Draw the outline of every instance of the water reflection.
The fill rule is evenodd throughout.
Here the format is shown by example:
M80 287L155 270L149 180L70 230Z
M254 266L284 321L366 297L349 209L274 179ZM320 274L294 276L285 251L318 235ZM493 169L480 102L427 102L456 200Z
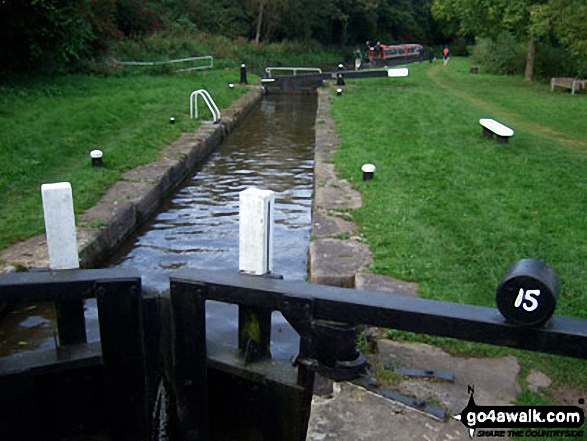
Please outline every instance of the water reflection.
M43 302L34 304L25 304L19 305L4 317L0 325L0 357L8 356L16 352L37 350L39 351L56 348L55 335L56 331L55 320L55 308L53 303L49 302Z

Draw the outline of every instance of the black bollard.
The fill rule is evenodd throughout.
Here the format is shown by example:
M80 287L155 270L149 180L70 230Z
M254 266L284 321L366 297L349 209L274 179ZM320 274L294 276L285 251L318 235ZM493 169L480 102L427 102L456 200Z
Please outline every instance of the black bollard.
M344 80L343 75L342 73L338 73L337 76L337 81L336 85L339 86L344 86L345 84Z
M358 329L356 325L327 321L316 320L313 324L312 328L314 347L314 353L312 354L319 364L317 370L320 374L335 381L340 381L356 379L364 372L367 366L366 357L357 347L357 339Z
M363 176L363 180L365 181L374 179L373 178L376 167L372 164L364 164L362 167Z
M246 65L243 63L242 65L241 63L240 74L240 84L248 84L247 77Z
M93 150L90 152L90 156L92 161L92 166L95 167L102 167L102 158L103 154L102 151L98 150Z

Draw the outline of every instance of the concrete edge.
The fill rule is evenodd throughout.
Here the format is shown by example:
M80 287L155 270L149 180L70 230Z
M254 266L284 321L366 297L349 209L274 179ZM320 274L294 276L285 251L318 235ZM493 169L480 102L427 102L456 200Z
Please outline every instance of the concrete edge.
M361 195L346 181L338 178L332 160L340 140L335 133L335 122L330 113L331 88L325 82L325 87L318 89L318 105L315 129L314 190L311 231L312 236L309 248L309 279L311 283L351 288L355 287L355 275L365 269L372 261L370 250L356 235L357 225L349 219L348 212L362 205Z
M330 108L331 99L336 99L329 84L325 82L325 87L318 88L318 105L315 130L314 195L313 201L311 233L312 237L309 248L309 281L313 283L365 290L371 290L410 296L417 296L418 283L404 281L391 277L368 273L368 267L373 261L370 250L358 234L358 226L352 220L351 211L362 206L362 198L360 193L352 188L349 182L337 176L333 158L340 141L335 132L336 124L331 115Z
M235 129L262 98L262 88L254 86L227 109L223 110L221 122L216 125L202 125L192 132L183 133L177 140L160 152L158 161L140 166L125 173L122 179L109 188L98 204L78 216L77 223L78 250L81 268L95 267L112 255L123 242L127 239L143 224L152 218L165 198L176 189L187 178L193 170L204 162L208 156L228 134ZM43 234L13 245L0 252L0 260L7 263L0 268L0 273L12 271L17 267L21 270L36 268L47 268L49 264L45 235Z

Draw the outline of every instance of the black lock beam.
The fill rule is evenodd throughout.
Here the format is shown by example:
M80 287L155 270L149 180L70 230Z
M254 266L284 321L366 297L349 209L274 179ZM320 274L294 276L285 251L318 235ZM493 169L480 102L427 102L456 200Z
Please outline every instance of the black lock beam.
M384 293L332 287L299 282L250 278L237 274L198 270L183 270L174 274L171 280L180 280L186 283L201 283L207 285L208 299L268 308L275 310L292 310L294 304L312 304L312 318L318 320L328 320L352 324L362 324L505 346L582 358L587 357L587 321L569 317L553 317L543 328L530 328L508 323L496 308L431 300Z

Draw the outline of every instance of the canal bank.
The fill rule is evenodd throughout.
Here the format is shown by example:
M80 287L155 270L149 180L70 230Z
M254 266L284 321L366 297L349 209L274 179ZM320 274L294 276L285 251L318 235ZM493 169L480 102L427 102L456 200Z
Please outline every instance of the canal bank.
M194 131L182 134L174 143L162 150L157 161L131 170L124 174L122 179L109 189L97 205L86 211L78 218L77 232L78 250L81 268L97 267L116 251L121 244L154 215L166 197L177 188L189 176L192 171L202 164L224 137L240 124L262 97L261 87L251 87L248 91L227 109L222 112L221 122L217 124L203 124ZM0 252L0 272L49 267L49 260L45 235L43 234L13 245Z
M520 381L527 383L529 389L535 392L548 390L553 383L543 372L533 369L521 378L518 358L512 355L497 358L455 356L433 345L389 339L385 330L372 328L368 331L373 340L366 345L373 351L367 354L371 369L367 374L377 378L379 390L391 390L412 398L417 405L406 406L399 401L386 398L350 382L340 382L320 387L325 390L314 396L306 441L351 440L395 440L464 441L470 438L465 426L453 417L464 409L469 399L469 387L474 386L476 403L488 405L512 405L521 391ZM333 158L340 140L336 134L336 124L331 116L330 107L331 101L345 97L334 94L331 87L320 88L316 125L314 191L310 255L311 281L315 283L410 296L417 296L418 284L368 272L372 259L369 249L363 241L356 224L352 222L352 211L362 205L361 197L348 182L337 177ZM450 372L455 376L452 382L431 378L394 374L395 368L437 372ZM564 395L565 385L554 391L561 404L577 403L583 395L577 389ZM441 420L423 411L423 403L441 406L447 410L447 419ZM357 164L356 179L361 177L361 164ZM487 440L508 439L487 436Z

